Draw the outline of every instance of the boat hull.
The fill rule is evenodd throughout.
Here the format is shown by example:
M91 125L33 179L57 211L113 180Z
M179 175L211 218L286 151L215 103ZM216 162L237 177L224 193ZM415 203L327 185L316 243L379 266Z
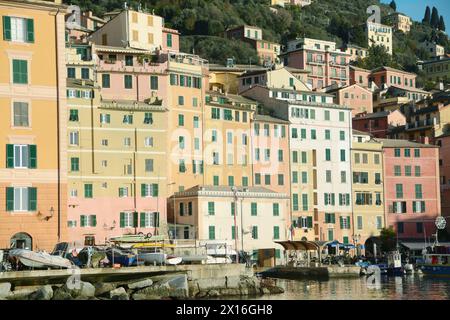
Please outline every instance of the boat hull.
M424 275L431 276L439 276L450 277L450 265L444 265L446 266L440 265L422 265L420 268L422 271Z
M46 253L29 251L30 250L18 249L14 249L9 252L9 256L17 259L24 265L31 268L69 268L72 266L72 262L69 260L59 256L53 256Z

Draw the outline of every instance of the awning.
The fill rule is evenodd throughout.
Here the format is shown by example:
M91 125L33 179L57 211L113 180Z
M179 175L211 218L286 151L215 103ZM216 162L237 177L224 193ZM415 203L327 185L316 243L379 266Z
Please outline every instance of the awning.
M316 251L320 249L320 245L318 243L311 241L275 241L275 243L280 244L286 250L296 250L294 251L300 250L307 251L312 250Z
M413 242L401 242L400 244L405 247L409 249L410 250L422 250L428 246L425 243L421 242L417 243Z

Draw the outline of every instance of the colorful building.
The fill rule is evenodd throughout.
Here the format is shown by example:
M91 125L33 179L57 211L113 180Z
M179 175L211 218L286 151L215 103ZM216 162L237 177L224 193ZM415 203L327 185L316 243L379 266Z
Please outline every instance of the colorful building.
M394 31L401 31L405 33L409 33L411 29L412 23L412 19L408 16L404 14L397 12L395 12L391 14L384 17L383 18L383 23L392 26Z
M445 54L445 49L443 46L436 44L438 43L427 41L425 41L421 43L422 47L429 53L431 57L437 57L444 56Z
M351 44L347 44L345 48L341 48L341 51L346 52L344 53L350 54L350 61L357 61L361 59L364 59L368 57L368 49L355 45Z
M425 78L429 81L450 83L450 58L444 55L437 58L433 60L426 61L419 65L422 70L425 74Z
M433 145L421 144L404 140L379 139L383 145L384 190L385 198L384 203L388 226L392 226L401 240L429 240L432 234L436 232L436 227L434 223L436 217L441 215L441 205L439 175L439 148Z
M333 42L306 38L301 38L288 42L286 50L280 57L285 61L283 65L299 69L306 69L309 73L307 79L307 83L314 89L320 89L335 84L340 84L343 86L349 85L349 67L350 55L335 48L337 43Z
M1 166L0 191L0 247L6 248L12 247L51 251L56 243L67 239L66 226L67 201L66 192L67 187L66 108L66 88L64 52L65 34L64 14L66 7L62 6L60 1L11 1L0 1L1 31L2 37L0 41L0 63L2 71L0 75L0 104L2 111L0 129L3 145L0 149L0 156L4 161Z
M353 225L352 225L354 245L360 244L364 245L369 238L379 236L381 229L386 226L384 207L383 165L382 144L367 133L353 130L353 136L351 156L352 158L352 177L353 207Z
M352 109L352 116L362 113L372 113L373 111L372 91L356 84L355 84L344 87L338 88L329 87L325 89L328 94L334 95L334 103L340 105L344 105Z
M305 239L309 240L328 241L338 240L345 243L350 243L351 237L351 217L352 213L350 153L351 145L351 110L347 107L334 104L332 95L309 91L296 91L287 89L269 88L257 85L243 92L242 95L260 101L276 117L290 122L289 129L289 139L291 182L291 205L292 209L291 224L293 239L300 240Z
M399 88L407 89L408 90L416 88L416 80L417 76L416 74L393 68L384 66L384 67L377 68L371 71L371 74L369 78L369 82L372 81L380 88L395 86Z
M246 72L237 78L239 86L238 92L240 93L250 88L255 85L266 86L272 88L280 88L296 90L311 90L303 81L299 80L297 76L289 72L287 68L283 67L272 70L263 70Z
M393 32L392 27L374 22L368 21L365 25L365 31L366 37L368 41L368 47L377 46L383 46L388 53L392 55L393 51Z
M360 68L354 66L350 66L349 68L350 78L350 85L357 84L363 87L367 88L370 86L369 79L371 71L366 69Z
M284 249L274 241L283 241L288 239L288 233L286 220L289 210L289 196L285 194L280 194L262 187L239 187L235 188L222 186L197 186L177 193L169 200L170 212L169 221L177 226L177 239L187 239L208 240L212 242L219 240L223 243L229 243L238 251L242 250L251 253L252 260L258 260L258 249L275 249L275 257L278 263L282 263L284 255Z
M281 52L281 46L280 44L264 40L263 39L263 32L261 28L254 26L243 25L235 28L229 29L225 32L226 37L230 39L235 39L249 43L256 51L259 58L259 64L266 66L270 66L279 63L279 56Z
M441 205L442 215L446 217L450 217L450 134L448 133L443 134L443 135L436 137L436 145L440 147L439 150L439 156L440 178L441 200ZM450 230L448 224L447 225L447 230Z
M398 110L393 111L384 111L367 114L362 113L355 116L352 120L352 125L353 129L363 132L365 132L376 138L387 138L395 128L405 126L406 122L406 117Z

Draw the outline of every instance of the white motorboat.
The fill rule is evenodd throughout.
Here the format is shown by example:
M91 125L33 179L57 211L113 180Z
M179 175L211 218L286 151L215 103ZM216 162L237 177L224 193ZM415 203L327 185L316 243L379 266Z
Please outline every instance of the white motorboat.
M142 261L146 264L155 265L153 264L160 265L168 264L171 265L175 265L181 263L183 259L180 257L172 256L162 252L146 252L142 253L139 253L137 257L138 262Z
M20 261L24 265L31 268L68 268L72 267L72 262L69 260L60 256L52 255L45 252L36 252L28 250L22 249L13 249L9 251L9 257L14 258Z

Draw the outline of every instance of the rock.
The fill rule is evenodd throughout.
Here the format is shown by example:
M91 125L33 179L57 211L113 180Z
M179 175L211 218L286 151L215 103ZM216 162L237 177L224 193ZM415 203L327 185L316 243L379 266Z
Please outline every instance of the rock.
M29 297L30 300L50 300L53 296L53 290L51 286L50 285L46 285L36 290L38 291L33 292Z
M210 290L207 295L209 297L220 297L220 295L221 295L219 291L215 290Z
M72 297L70 293L65 290L62 287L54 291L53 300L72 300Z
M271 293L271 292L268 288L264 287L262 288L261 289L261 294L266 294L266 295Z
M135 292L135 294L140 294L145 295L152 299L156 296L162 298L170 297L173 298L187 298L189 293L188 286L187 275L177 275L175 276L165 277L160 281L152 286L141 289Z
M240 293L241 296L245 296L249 294L249 292L247 288L241 288L239 289Z
M128 284L128 288L134 290L142 289L148 287L152 286L153 282L151 279L140 280L142 281L133 282Z
M270 294L280 294L285 292L283 288L276 286L270 286L272 287L268 287L268 289L270 292Z
M1 298L5 298L10 295L11 291L11 283L5 282L7 283L0 283L0 296Z
M91 283L87 282L80 281L77 285L73 287L68 285L67 283L55 291L54 296L56 296L55 300L65 300L69 299L86 300L90 298L95 296L95 287Z
M116 289L115 289L110 292L110 298L113 300L129 300L129 296L125 289L126 288L120 287Z
M153 295L155 296L144 294L136 293L132 295L132 299L135 300L161 300L161 297L159 296Z
M99 283L101 282L94 284L95 290L95 296L101 296L115 289L116 289L116 285L111 283Z
M206 291L199 291L195 296L195 298L204 298L208 296L208 292Z
M36 287L31 287L29 288L23 288L16 290L15 290L12 292L10 294L6 299L11 300L27 300L29 296L38 290L38 288Z
M95 288L91 283L87 282L81 282L81 287L79 295L82 296L89 298L90 297L94 297L95 295Z
M223 296L240 296L240 289L236 288L223 288L221 289L220 290L220 294Z

